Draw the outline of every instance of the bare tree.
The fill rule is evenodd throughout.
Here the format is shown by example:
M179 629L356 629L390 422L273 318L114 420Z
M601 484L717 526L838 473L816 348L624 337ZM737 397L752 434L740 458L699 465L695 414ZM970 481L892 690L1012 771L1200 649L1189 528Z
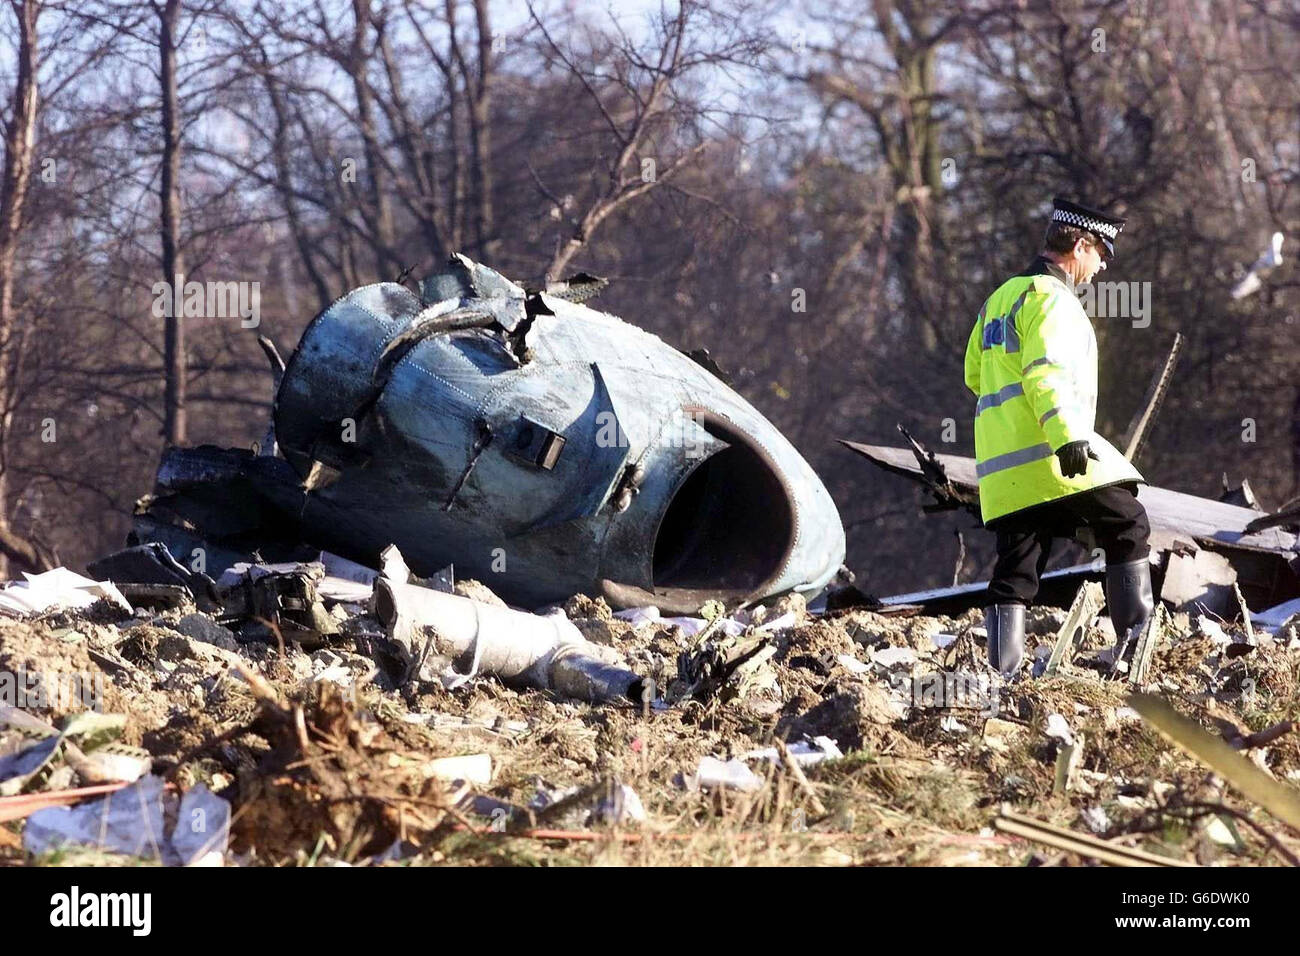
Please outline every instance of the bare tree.
M614 148L593 177L593 188L581 203L563 197L534 170L535 185L551 204L554 217L568 223L568 234L557 238L556 247L543 273L547 283L559 277L610 216L674 177L698 159L712 141L703 128L718 121L717 112L690 95L690 85L698 74L733 63L757 61L768 41L762 30L747 29L738 16L694 0L682 0L675 12L661 10L655 22L656 36L650 48L644 51L620 29L608 50L575 52L557 39L530 2L529 12L544 41L545 49L579 82ZM615 64L611 74L601 68L602 53Z

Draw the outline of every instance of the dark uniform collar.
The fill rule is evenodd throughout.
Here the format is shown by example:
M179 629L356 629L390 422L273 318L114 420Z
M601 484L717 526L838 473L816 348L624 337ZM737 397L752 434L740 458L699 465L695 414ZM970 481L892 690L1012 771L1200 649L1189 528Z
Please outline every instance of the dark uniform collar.
M1041 275L1045 274L1053 276L1065 284L1072 294L1077 294L1075 284L1068 274L1060 267L1043 255L1038 255L1027 268L1017 275L1025 276Z

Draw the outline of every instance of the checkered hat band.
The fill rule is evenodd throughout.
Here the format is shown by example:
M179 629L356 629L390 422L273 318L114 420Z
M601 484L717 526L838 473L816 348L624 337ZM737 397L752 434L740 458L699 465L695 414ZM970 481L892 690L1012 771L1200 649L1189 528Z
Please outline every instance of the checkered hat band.
M1119 227L1062 209L1054 209L1052 215L1053 221L1061 221L1102 235L1109 239L1113 240L1119 232Z

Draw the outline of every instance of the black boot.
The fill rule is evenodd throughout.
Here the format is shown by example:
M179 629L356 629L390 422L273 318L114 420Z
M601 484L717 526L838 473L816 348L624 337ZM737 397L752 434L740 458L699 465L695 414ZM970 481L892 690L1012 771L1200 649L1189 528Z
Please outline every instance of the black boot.
M998 604L985 609L985 625L987 633L987 652L990 665L1005 676L1010 677L1017 673L1023 660L1024 648L1024 606L1017 604Z
M1146 556L1123 564L1106 565L1106 594L1108 610L1116 635L1115 661L1130 659L1142 630L1154 610L1154 602L1149 560Z

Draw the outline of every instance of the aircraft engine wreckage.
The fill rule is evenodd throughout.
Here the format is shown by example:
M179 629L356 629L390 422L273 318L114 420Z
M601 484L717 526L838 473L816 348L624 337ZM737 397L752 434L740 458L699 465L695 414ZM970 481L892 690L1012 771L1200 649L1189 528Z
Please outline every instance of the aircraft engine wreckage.
M283 370L273 409L273 432L260 454L214 448L170 449L163 457L155 493L138 508L136 540L164 542L182 561L200 537L212 572L255 551L271 559L270 537L328 550L375 567L380 551L395 543L416 575L431 576L453 564L457 575L480 578L512 604L534 607L581 593L604 596L613 606L654 605L669 611L695 611L709 598L736 605L798 590L810 596L826 585L845 559L845 535L837 510L819 477L775 427L704 365L629 323L579 304L604 284L584 274L546 292L529 291L486 267L455 254L446 271L425 279L419 296L397 282L364 286L342 296L312 321Z

